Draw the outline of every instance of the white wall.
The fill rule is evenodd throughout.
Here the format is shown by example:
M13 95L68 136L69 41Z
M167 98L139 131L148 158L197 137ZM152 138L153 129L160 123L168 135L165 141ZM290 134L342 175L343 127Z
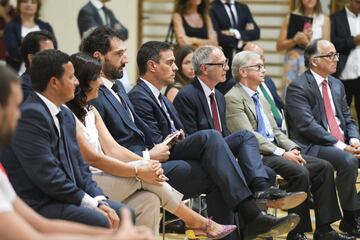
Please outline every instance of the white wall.
M51 24L55 32L58 43L59 49L69 54L77 52L80 41L80 37L77 25L77 16L80 8L88 2L88 0L42 0L41 19ZM137 27L138 17L137 10L138 0L113 0L105 4L114 12L114 13L121 23L127 27L129 31L129 38L126 43L128 49L127 54L129 61L127 68L127 71L130 79L134 84L136 77L136 62L137 40ZM17 1L12 0L14 6Z

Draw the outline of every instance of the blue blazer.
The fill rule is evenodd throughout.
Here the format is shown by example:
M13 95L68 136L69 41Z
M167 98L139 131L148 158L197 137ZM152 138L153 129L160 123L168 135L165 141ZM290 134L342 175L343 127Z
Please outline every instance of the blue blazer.
M313 145L327 145L331 146L337 142L337 139L327 131L328 126L323 99L315 79L311 72L308 70L301 75L299 80L293 82L288 86L286 96L286 118L288 125L289 137L297 143L303 148ZM337 116L340 121L340 126L344 133L345 138L348 143L350 138L359 138L359 133L356 125L351 115L346 99L344 87L341 81L329 75L328 82L332 94Z
M119 87L122 98L126 101L132 112L135 122L133 122L128 113L119 101L115 97L110 90L103 86L100 87L99 94L98 98L91 101L91 104L96 107L103 120L109 131L115 140L121 145L138 154L142 156L141 152L145 150L145 148L152 148L153 146L151 135L149 131L148 127L140 118L135 112L133 107L121 83L117 79L115 82Z
M39 97L36 93L32 93L21 107L21 117L18 123L16 133L10 145L4 149L1 155L2 162L9 176L11 182L18 195L30 206L36 210L40 209L49 203L58 202L80 205L85 192L93 197L104 194L92 179L89 167L82 158L76 138L76 128L74 116L70 110L65 107L61 107L64 117L63 129L67 138L66 140L74 172L75 182L71 177L70 163L60 160L58 147L59 141L58 132L52 117L46 105ZM61 211L61 209L54 209L54 211Z
M191 134L200 130L209 129L214 129L213 121L207 100L207 98L197 77L195 77L193 81L180 90L176 96L173 103L179 114L181 120L184 125L185 129L188 134ZM215 88L215 96L218 108L222 129L222 133L224 137L231 134L227 127L226 120L226 105L224 96L217 90Z
M129 93L129 97L134 107L135 111L142 120L147 124L149 129L151 132L153 141L155 144L160 143L171 133L171 126L166 114L159 104L158 101L153 94L150 89L145 83L145 82L139 79L136 85ZM175 108L169 100L164 96L165 105L171 117L174 122L175 127L179 130L184 128L184 127L180 120Z
M350 51L356 48L356 46L354 42L354 38L351 34L349 23L347 17L346 11L347 10L343 9L337 12L336 12L331 15L331 40L339 54L339 60L336 73L334 75L335 77L339 77L345 67Z
M103 26L104 25L96 7L89 1L86 5L81 8L79 13L78 16L77 23L78 21L78 26L81 38L83 37L84 32L93 27ZM109 17L110 23L110 27L114 28L115 23L116 24L120 24L121 25L121 29L117 30L125 41L128 37L128 31L116 18L112 11L108 8L104 6L103 10L105 13L105 15Z
M4 33L4 43L7 53L6 61L7 65L11 66L14 70L19 71L22 61L22 59L20 51L20 47L22 42L21 31L21 20L19 16L17 16L5 26ZM53 30L50 24L39 19L35 19L35 23L38 25L41 30L46 30L51 33L55 37ZM57 43L55 41L54 45L55 49L57 47Z
M23 102L25 102L25 101L29 95L33 92L32 86L32 82L31 77L29 71L30 70L26 70L20 77L20 78L22 84L23 96Z

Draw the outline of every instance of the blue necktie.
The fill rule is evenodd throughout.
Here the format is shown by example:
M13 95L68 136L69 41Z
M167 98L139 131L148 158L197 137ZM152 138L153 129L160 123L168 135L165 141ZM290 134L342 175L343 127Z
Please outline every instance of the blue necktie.
M259 97L257 93L255 93L252 97L253 100L255 104L257 119L257 132L258 132L265 137L269 137L268 136L265 125L264 117L262 114L262 108L260 104Z
M171 133L176 132L177 130L174 124L174 122L171 118L170 113L167 109L165 103L165 102L161 93L160 93L158 97L158 98L160 102L160 106L163 110L166 115L167 118L170 124L170 129Z

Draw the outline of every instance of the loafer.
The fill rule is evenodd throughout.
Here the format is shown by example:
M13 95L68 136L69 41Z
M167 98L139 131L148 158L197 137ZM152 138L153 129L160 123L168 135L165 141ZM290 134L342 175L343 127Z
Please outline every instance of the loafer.
M356 217L352 224L344 220L341 220L339 227L339 228L342 232L346 233L351 236L353 236L359 238L360 238L360 217Z
M304 233L295 233L291 234L288 234L287 238L285 239L290 240L306 240L308 239Z
M296 214L292 213L287 216L281 218L277 218L264 212L261 212L249 225L245 226L244 235L244 239L255 239L256 237L263 238L274 237L288 232L294 229L300 221L300 217Z
M299 205L305 201L307 197L307 193L303 192L287 192L278 188L270 187L269 189L262 191L255 192L254 197L258 206L265 206L269 208L275 208L285 210L291 209ZM260 209L265 209L264 207L260 207Z
M344 235L337 232L333 230L334 231L326 232L318 232L316 231L315 230L313 239L316 240L354 240L357 238L353 236Z

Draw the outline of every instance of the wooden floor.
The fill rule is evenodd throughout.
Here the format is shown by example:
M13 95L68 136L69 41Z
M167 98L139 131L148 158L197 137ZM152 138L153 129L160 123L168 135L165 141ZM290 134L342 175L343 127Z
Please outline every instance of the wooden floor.
M185 236L186 235L176 234L166 234L165 239L168 240L182 240L186 239ZM311 218L313 226L313 229L315 229L315 217L314 212L315 211L311 210ZM332 224L332 228L337 231L338 231L339 221ZM278 217L285 216L286 214L286 213L282 211L278 211ZM314 234L310 233L308 234L307 235L308 239L311 240L313 239L313 235ZM282 240L286 239L286 235L284 235L276 238L276 239L281 240ZM358 180L357 189L360 190L360 186L359 182L360 178L360 174L359 173ZM271 214L273 214L271 208L268 212ZM161 234L159 240L163 240L162 236Z

